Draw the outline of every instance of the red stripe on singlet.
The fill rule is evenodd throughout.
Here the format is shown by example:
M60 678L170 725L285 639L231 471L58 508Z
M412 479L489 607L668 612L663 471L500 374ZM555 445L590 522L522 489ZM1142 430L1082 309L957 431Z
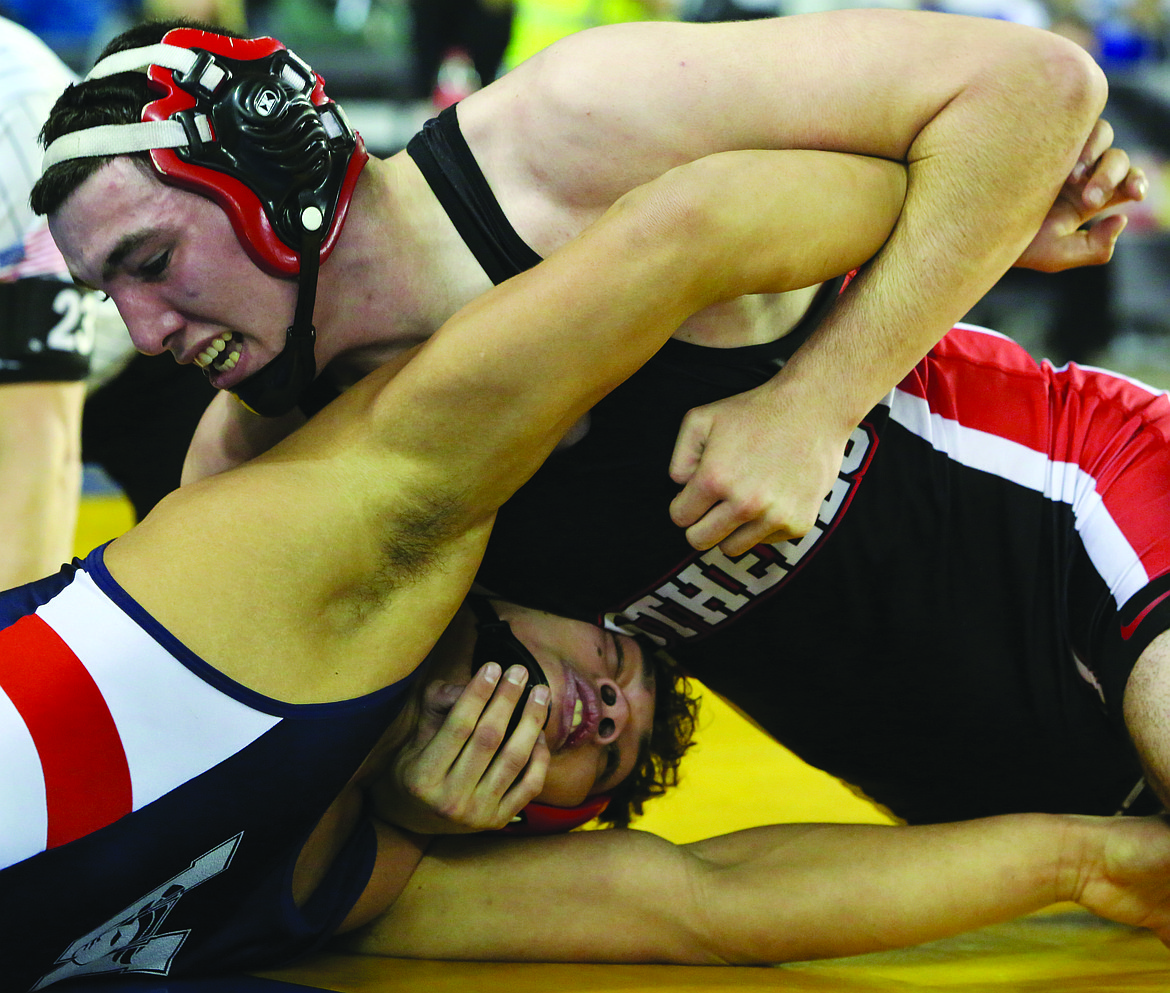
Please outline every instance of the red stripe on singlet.
M28 615L0 633L0 684L25 722L39 755L45 780L48 825L47 848L61 846L109 824L132 810L132 791L128 765L115 722L93 678L64 641L37 615Z

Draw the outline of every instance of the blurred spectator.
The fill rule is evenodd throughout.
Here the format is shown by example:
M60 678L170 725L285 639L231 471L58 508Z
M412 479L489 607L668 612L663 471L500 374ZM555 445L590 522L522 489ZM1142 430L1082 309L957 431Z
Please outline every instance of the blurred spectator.
M697 4L688 4L682 8L680 15L682 19L697 22L742 21L777 16L788 11L781 10L779 0L698 0Z
M410 95L415 100L433 100L436 109L441 109L498 77L512 34L514 14L513 0L410 0L412 65Z
M7 19L0 19L0 208L0 518L5 522L6 540L0 544L0 587L4 589L53 572L71 557L80 491L80 419L94 336L93 316L87 298L75 287L42 219L34 216L28 204L29 192L41 169L37 135L55 97L73 78L68 68L32 33Z
M244 0L141 0L141 17L152 20L161 20L179 17L185 17L203 23L217 26L241 33L247 33L247 21Z
M98 48L122 26L124 19L137 13L138 0L0 0L0 13L23 26L33 33L73 70L78 71L91 62Z
M164 495L179 484L183 456L195 426L214 391L195 370L134 355L131 342L113 304L76 288L42 218L34 217L28 204L29 191L40 172L39 130L57 96L76 76L48 46L25 27L0 17L0 219L0 517L6 524L6 540L0 544L0 590L51 573L71 558L81 492L82 461L100 464L127 494L139 519ZM172 412L166 419L155 416L164 396Z
M513 67L560 38L584 29L604 24L651 20L673 20L679 17L681 10L678 0L515 0L515 12L511 40L504 58L505 69Z

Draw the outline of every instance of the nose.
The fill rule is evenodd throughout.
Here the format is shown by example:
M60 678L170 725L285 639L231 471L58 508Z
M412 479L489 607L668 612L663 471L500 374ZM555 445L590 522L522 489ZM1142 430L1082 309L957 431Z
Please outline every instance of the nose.
M182 317L147 288L136 287L132 289L121 289L109 292L125 324L136 350L146 355L156 355L168 350L167 338L183 327Z
M606 744L620 736L628 722L630 713L628 700L619 686L611 680L602 678L597 683L598 696L601 704L601 716L598 723L597 738L600 743Z

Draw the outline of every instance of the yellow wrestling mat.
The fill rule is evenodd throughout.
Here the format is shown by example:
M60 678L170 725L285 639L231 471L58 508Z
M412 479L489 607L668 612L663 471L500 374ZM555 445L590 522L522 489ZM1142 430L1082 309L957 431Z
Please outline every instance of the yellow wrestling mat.
M1151 934L1102 921L1076 907L1062 906L1041 914L909 950L772 968L460 963L397 960L321 954L285 969L264 973L274 993L306 988L345 993L522 993L529 991L641 993L713 993L721 990L805 993L918 993L938 990L947 993L1119 993L1123 991L1170 991L1170 952ZM804 764L708 693L704 694L697 743L683 764L682 784L668 796L651 802L637 826L681 843L754 825L790 821L888 822L888 818L834 780ZM133 522L128 505L118 497L85 498L76 542L79 554L119 533ZM206 985L224 993L253 989L243 977L235 987L231 979ZM165 983L160 988L179 990L184 984Z

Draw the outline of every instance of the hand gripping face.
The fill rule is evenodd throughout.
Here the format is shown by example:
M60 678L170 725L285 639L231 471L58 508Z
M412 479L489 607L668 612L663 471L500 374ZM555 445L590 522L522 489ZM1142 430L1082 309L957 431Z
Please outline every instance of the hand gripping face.
M487 597L476 594L469 597L467 602L476 616L476 637L472 662L473 670L477 670L490 661L498 662L502 671L513 665L522 665L530 674L524 690L516 704L505 734L505 741L510 737L520 720L531 689L538 685L548 685L548 680L534 656L513 632L509 624L501 619ZM602 813L610 801L606 794L588 797L577 807L560 807L534 802L528 804L502 832L515 834L544 834L564 832L586 823Z
M66 159L147 151L162 180L210 197L228 214L239 241L258 266L275 275L299 277L298 307L282 353L235 388L238 396L257 412L272 417L293 409L315 376L313 310L318 265L328 258L343 225L356 180L368 157L360 137L350 127L341 109L325 96L322 78L274 38L234 39L192 28L169 30L160 44L115 53L95 65L87 80L145 68L151 84L162 96L144 106L141 123L103 125L63 135L47 148L42 170Z

